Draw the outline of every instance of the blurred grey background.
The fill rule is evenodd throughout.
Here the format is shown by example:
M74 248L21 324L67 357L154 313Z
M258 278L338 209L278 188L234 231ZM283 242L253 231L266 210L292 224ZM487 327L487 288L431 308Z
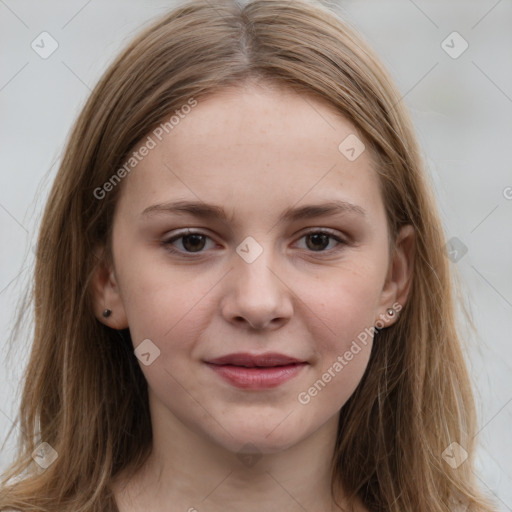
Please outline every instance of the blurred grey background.
M463 283L463 300L477 329L478 335L465 328L462 334L477 401L480 426L477 475L484 489L495 498L502 511L512 511L512 444L509 430L512 419L512 227L512 0L394 0L326 0L356 26L375 49L394 78L410 110L437 195L439 207L450 244L447 252ZM16 305L31 277L38 222L71 126L88 95L111 60L142 25L175 5L172 1L142 0L45 0L0 0L0 130L1 152L0 191L0 333L0 446L16 416L23 368L28 357L30 325L27 329L27 340L7 358L7 340L12 328ZM13 455L14 436L0 452L0 470L4 470Z

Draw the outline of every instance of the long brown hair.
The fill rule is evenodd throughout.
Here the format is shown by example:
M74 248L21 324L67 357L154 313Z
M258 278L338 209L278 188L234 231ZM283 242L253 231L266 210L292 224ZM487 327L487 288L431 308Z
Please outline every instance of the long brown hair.
M44 212L38 242L32 299L35 316L34 338L19 413L20 439L18 456L5 475L0 495L0 509L17 508L27 511L54 511L93 512L117 510L110 485L121 472L137 471L149 456L152 441L146 382L134 355L128 331L118 332L103 325L94 316L90 283L100 257L110 258L111 218L123 183L112 182L107 194L97 193L125 164L134 148L155 128L183 106L250 79L282 86L323 99L357 126L375 156L392 241L402 225L411 224L415 231L415 261L410 296L396 324L377 333L367 370L355 392L342 409L332 468L332 491L341 485L373 511L446 512L459 501L470 511L489 512L493 506L477 488L473 472L476 425L474 400L455 319L451 274L444 248L445 236L406 107L385 69L357 31L327 7L312 0L254 0L242 6L231 0L188 0L145 28L110 66L93 91L74 125ZM441 455L455 441L468 453L468 459L454 470ZM42 471L34 461L33 452L43 442L56 451L57 459ZM103 255L95 251L101 245L107 249Z

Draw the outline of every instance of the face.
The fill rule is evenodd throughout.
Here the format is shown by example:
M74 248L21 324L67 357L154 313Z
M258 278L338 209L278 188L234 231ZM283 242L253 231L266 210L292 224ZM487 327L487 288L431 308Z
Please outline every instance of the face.
M368 149L362 151L354 136L362 140L355 127L323 102L287 91L253 86L227 90L198 103L161 141L150 133L156 144L125 179L115 213L112 246L114 266L98 301L114 310L111 320L102 320L116 328L129 327L134 346L139 347L140 365L148 382L153 420L167 421L234 452L250 443L266 454L293 446L327 425L335 425L340 410L358 385L368 364L372 343L371 328L379 320L385 327L393 321L385 311L405 298L398 277L403 259L390 260L386 217L374 165Z

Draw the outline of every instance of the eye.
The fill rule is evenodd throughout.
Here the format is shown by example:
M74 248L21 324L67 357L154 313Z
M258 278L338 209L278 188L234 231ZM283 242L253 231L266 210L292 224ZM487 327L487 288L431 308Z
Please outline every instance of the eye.
M336 250L340 249L339 245L346 245L346 242L334 233L328 230L314 230L316 231L311 231L305 234L300 238L306 238L306 247L313 252L331 252L325 250L329 245L330 241L334 240L336 244L332 250Z
M206 242L210 237L200 232L194 232L187 229L187 231L179 233L168 239L162 241L162 245L171 253L200 253L204 249ZM173 248L174 243L182 238L180 244L184 251Z
M195 232L188 229L184 232L180 232L160 243L171 253L192 254L199 254L204 252L206 241L210 240L213 242L209 236L201 232ZM301 238L306 240L306 248L313 252L330 252L330 250L326 251L326 249L332 241L335 241L335 245L331 250L338 250L340 245L347 245L347 243L336 234L328 230L316 230L303 234ZM182 241L179 244L183 250L176 248L175 243L180 240Z

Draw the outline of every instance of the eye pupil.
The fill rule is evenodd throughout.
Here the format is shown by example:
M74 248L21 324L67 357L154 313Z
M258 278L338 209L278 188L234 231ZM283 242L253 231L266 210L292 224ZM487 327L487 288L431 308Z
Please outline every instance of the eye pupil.
M325 248L329 243L329 236L325 234L313 234L307 236L307 240L314 240L313 244L320 242L321 247L315 246L314 244L312 248L309 243L307 243L308 247L309 248L315 250L320 249L320 250Z
M188 235L182 236L183 240L183 247L191 252L194 252L194 250L200 250L204 248L205 236L198 234L192 234ZM192 244L187 244L187 241L189 241L192 240ZM198 243L199 240L199 245Z

